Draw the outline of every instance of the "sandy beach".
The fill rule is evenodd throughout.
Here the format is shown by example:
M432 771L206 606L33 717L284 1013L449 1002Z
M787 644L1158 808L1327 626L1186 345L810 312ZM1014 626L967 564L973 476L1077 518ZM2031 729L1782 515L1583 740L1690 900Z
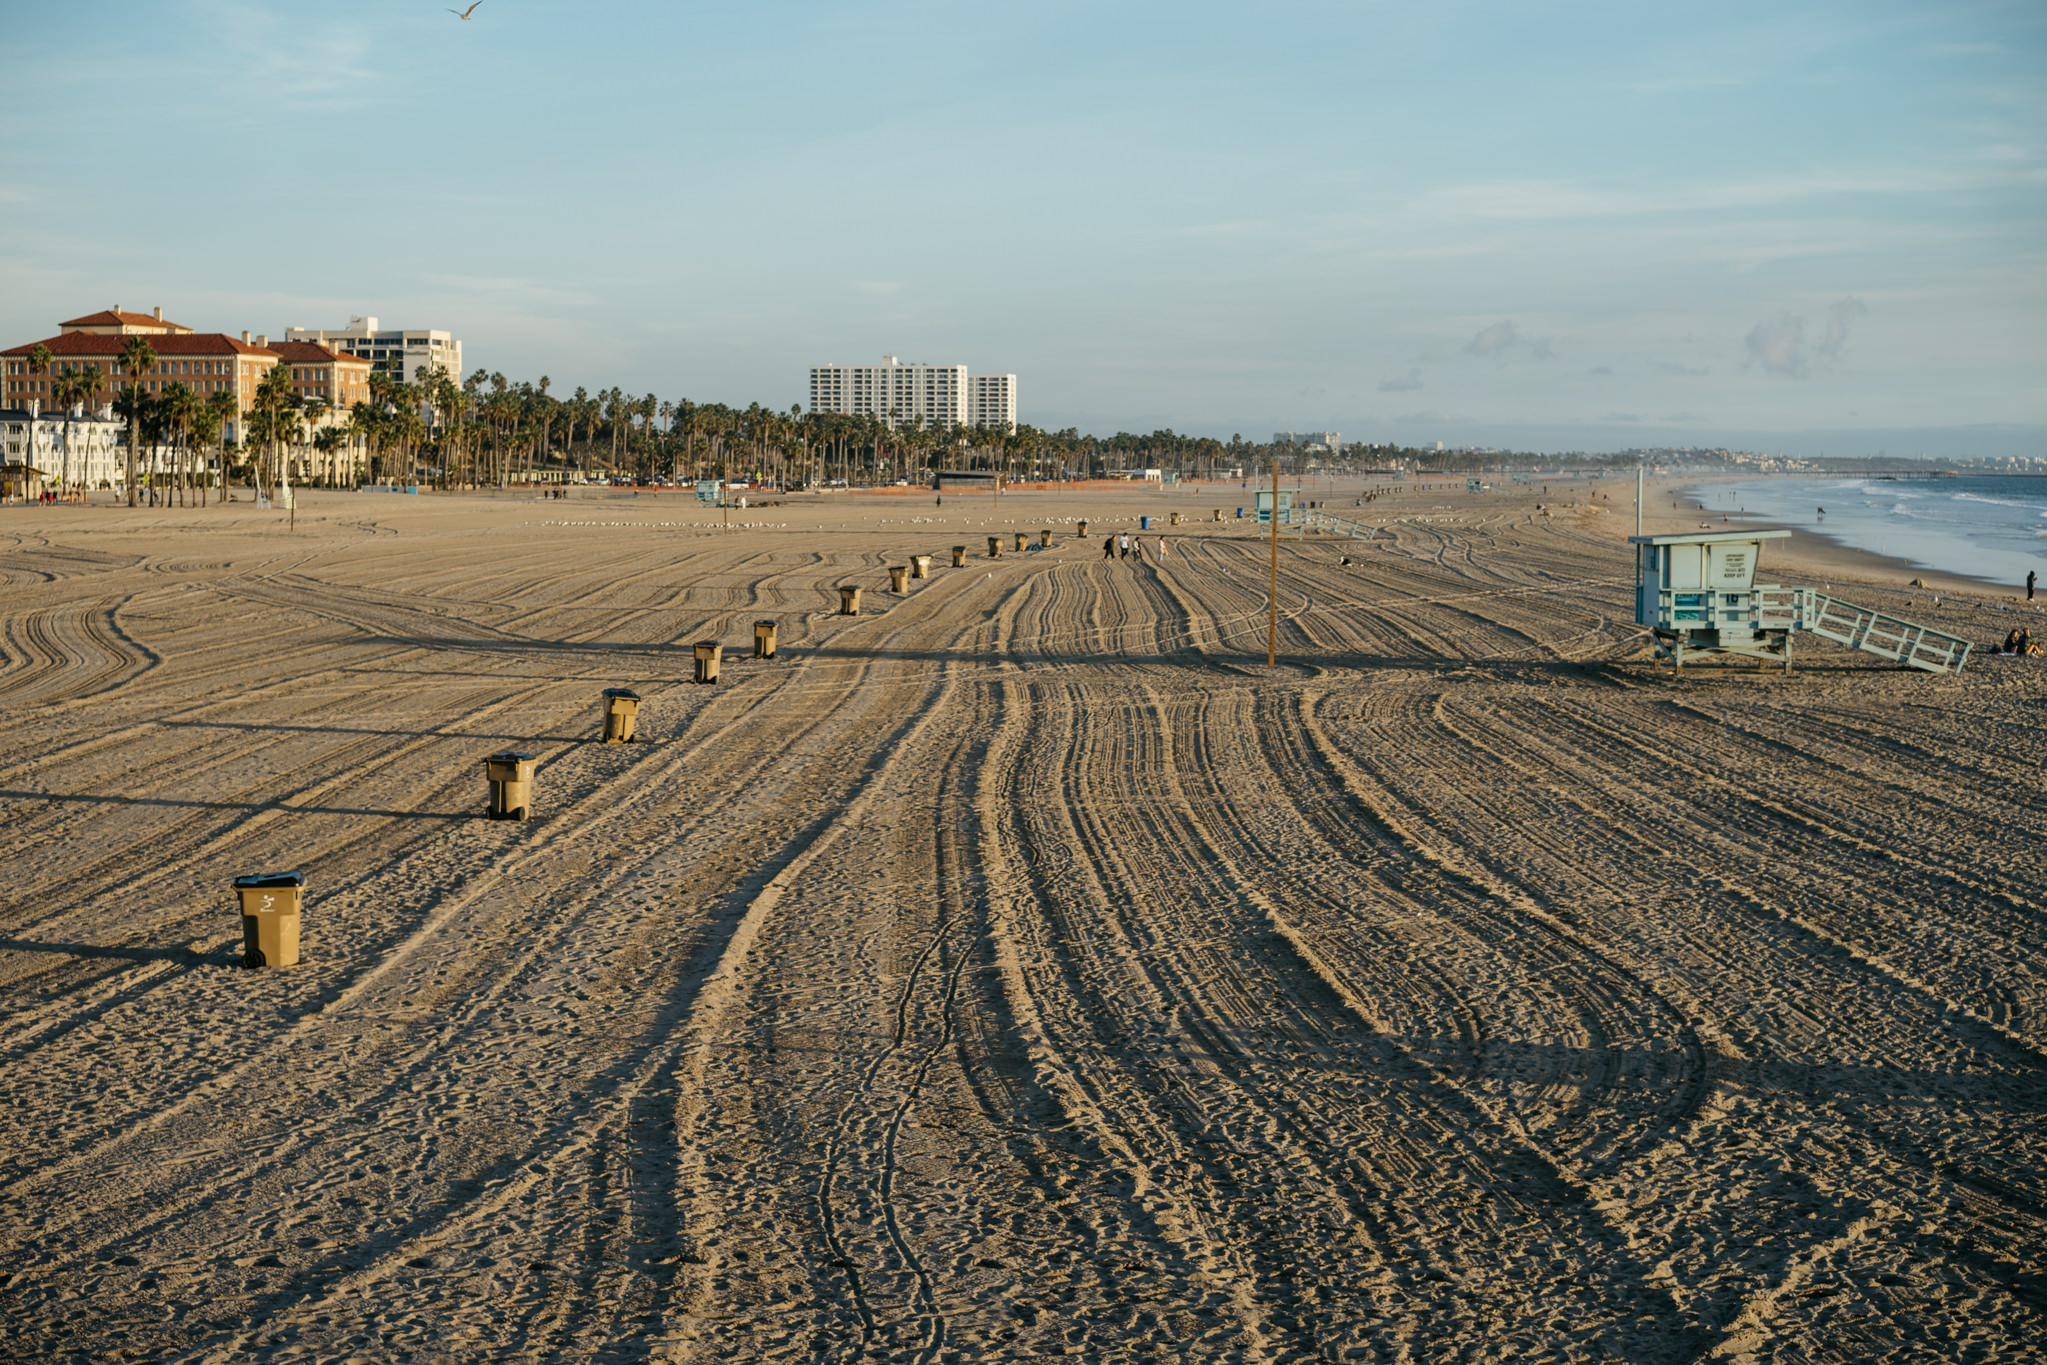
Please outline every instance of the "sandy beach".
M2047 624L2007 588L1935 578L1807 536L1766 550L1762 580L1814 584L1977 641L1963 674L1928 676L1804 636L1795 671L1656 665L1630 618L1633 477L1487 493L1310 491L1386 534L1282 543L1277 670L1265 668L1267 554L1236 487L798 499L721 516L680 494L534 498L305 492L294 531L245 502L202 510L0 508L0 821L0 1360L248 1361L1719 1361L2031 1360L2047 1332L2046 662L1984 655L2014 623ZM233 877L294 867L308 876L299 966L245 970ZM533 819L484 820L484 756L511 745L539 755ZM1101 538L1179 511L1166 558L1104 560ZM637 689L639 743L598 744L601 690ZM1671 502L1691 479L1651 488L1648 530L1695 527ZM726 644L721 684L690 684L694 641ZM930 553L932 576L891 594L885 567ZM780 658L747 658L761 618L780 622ZM834 614L844 583L866 590L861 616Z

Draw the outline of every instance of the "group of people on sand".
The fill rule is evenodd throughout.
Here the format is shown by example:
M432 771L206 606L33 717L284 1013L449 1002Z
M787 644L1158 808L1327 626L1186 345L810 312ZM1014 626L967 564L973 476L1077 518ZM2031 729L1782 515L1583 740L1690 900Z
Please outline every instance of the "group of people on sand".
M1126 532L1104 539L1104 559L1127 558L1133 556L1143 559L1143 545L1141 540L1133 537ZM1168 557L1167 539L1162 535L1157 537L1154 552L1158 561L1162 563Z
M1992 652L2005 655L2041 656L2047 652L2031 638L2030 628L2015 628L2008 633L2001 647Z

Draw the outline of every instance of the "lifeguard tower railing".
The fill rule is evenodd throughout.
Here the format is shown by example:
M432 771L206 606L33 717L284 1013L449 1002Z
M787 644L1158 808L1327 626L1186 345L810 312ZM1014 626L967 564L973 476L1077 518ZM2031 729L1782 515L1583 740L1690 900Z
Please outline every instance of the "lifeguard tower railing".
M1343 517L1304 504L1298 496L1298 490L1282 490L1279 495L1278 525L1291 528L1294 535L1303 539L1310 530L1368 540L1376 535L1379 528L1353 518ZM1257 524L1269 526L1273 521L1272 494L1268 491L1260 491L1256 497L1255 512Z
M1734 654L1791 665L1791 634L1802 630L1929 673L1959 672L1973 647L1968 640L1891 614L1848 603L1816 589L1756 584L1753 579L1763 540L1789 537L1786 530L1749 530L1630 538L1638 548L1637 623L1652 630L1658 653L1681 668L1687 655Z
M1857 606L1811 589L1793 590L1799 597L1804 629L1863 651L1931 672L1958 672L1965 664L1973 646L1970 641L1881 612Z
M1316 508L1295 511L1295 523L1304 533L1309 529L1366 540L1372 539L1380 528L1355 519L1339 516Z

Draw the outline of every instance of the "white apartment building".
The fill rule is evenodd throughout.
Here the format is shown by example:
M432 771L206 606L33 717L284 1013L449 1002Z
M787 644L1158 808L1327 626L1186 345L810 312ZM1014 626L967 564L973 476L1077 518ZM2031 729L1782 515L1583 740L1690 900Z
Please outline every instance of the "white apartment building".
M1012 374L994 375L969 375L968 421L970 425L1014 432L1017 423L1016 392L1016 376Z
M464 377L461 343L445 331L429 330L381 329L377 317L353 316L344 329L287 328L286 340L324 345L371 362L373 371L387 373L404 383L416 383L421 372L431 366L442 366L458 384Z
M62 410L44 410L39 401L31 400L24 408L0 409L0 446L4 446L4 462L25 464L46 474L50 486L89 489L125 486L125 459L121 448L126 425L115 416L109 403L90 410L75 404L68 424Z
M1322 449L1334 453L1340 453L1342 445L1340 433L1331 431L1298 433L1292 432L1275 432L1272 443L1276 446L1302 446L1309 449Z
M901 423L948 428L981 423L1015 426L1015 376L970 376L965 365L937 366L903 362L894 356L885 356L878 366L813 365L810 371L810 412L876 417L893 427Z

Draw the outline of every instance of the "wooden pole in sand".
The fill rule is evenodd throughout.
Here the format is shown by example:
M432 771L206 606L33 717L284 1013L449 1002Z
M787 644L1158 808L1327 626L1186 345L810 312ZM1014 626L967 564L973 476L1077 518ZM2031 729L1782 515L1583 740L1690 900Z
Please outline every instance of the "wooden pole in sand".
M1276 454L1272 460L1272 500L1271 513L1268 648L1268 668L1276 668L1277 568L1279 489L1279 464Z
M1638 539L1643 535L1643 515L1644 471L1642 466L1638 465L1636 499L1635 534ZM1637 595L1637 611L1640 616L1640 595L1643 578L1642 569L1643 547L1636 545L1635 550L1635 587Z

